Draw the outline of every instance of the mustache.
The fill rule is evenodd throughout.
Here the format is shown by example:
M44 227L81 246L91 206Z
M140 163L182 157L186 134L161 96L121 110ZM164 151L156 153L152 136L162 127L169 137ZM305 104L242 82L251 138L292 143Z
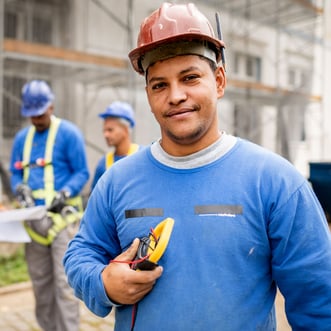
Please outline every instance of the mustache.
M178 107L172 107L165 111L163 117L169 117L180 114L190 112L200 111L201 108L200 105L194 104L195 105L186 106L182 105Z

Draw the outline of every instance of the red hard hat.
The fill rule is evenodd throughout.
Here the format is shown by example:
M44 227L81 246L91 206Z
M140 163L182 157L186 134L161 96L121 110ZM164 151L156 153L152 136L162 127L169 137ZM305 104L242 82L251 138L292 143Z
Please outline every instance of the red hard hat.
M222 40L216 39L212 26L206 17L192 3L186 4L177 4L163 3L161 7L144 20L141 25L136 48L131 51L129 55L133 68L142 75L145 71L142 61L146 60L146 54L159 48L165 47L157 53L153 55L152 59L147 59L147 65L157 61L163 59L178 55L191 54L205 55L200 53L203 47L207 52L212 50L215 62L219 62L221 58L221 48L225 46ZM164 51L168 50L169 44L175 44L170 55L163 57ZM196 52L188 50L191 45L195 45L200 50Z

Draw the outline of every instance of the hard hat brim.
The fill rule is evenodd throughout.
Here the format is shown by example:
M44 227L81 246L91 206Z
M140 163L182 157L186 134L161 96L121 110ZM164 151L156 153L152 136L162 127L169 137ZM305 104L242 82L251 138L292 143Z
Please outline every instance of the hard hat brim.
M128 55L134 70L141 74L144 74L144 70L141 66L140 60L145 54L154 49L164 45L173 43L181 41L205 41L209 43L216 54L216 59L218 63L221 59L221 51L222 47L225 47L224 42L215 38L210 37L206 35L199 34L193 33L184 33L186 34L181 34L171 37L155 41L155 42L147 44L148 45L138 47L132 50ZM181 55L185 55L184 51ZM190 54L188 52L185 54Z
M27 108L23 105L21 108L21 113L23 117L35 117L43 115L47 110L52 103L53 102L49 101L44 106L36 108L33 108L33 109L29 107Z
M110 114L106 112L98 114L99 117L105 120L105 119L110 118L124 119L125 120L128 122L129 122L131 128L133 128L135 126L135 122L130 118L126 116L121 115L121 116L113 114Z

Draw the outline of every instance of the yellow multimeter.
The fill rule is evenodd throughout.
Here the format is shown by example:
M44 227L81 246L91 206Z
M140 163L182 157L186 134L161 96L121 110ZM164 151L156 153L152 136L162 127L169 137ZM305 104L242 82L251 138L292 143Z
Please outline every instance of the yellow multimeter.
M134 262L132 264L132 269L137 270L152 270L158 265L157 263L162 256L168 244L172 231L174 224L174 219L170 218L166 218L157 225L155 229L151 230L150 234L146 237L140 238L140 242Z

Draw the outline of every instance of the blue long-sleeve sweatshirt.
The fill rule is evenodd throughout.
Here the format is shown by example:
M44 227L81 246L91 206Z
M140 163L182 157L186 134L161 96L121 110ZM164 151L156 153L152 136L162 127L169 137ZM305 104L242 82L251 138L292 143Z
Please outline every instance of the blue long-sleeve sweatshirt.
M146 149L116 163L99 181L90 198L78 234L71 242L64 258L64 263L69 282L78 297L84 301L91 311L100 316L106 316L112 308L116 309L116 331L130 330L132 311L131 304L114 308L105 291L101 278L101 272L109 262L129 246L134 238L146 236L153 227L166 217L171 217L176 221L167 249L159 262L164 271L149 294L139 302L134 331L156 330L162 331L205 330L249 331L258 330L265 331L276 330L274 303L277 285L285 298L287 319L294 330L331 330L331 246L330 233L322 209L308 182L284 159L256 145L224 134L222 139L206 150L184 158L175 158L165 154L157 142Z
M52 162L54 173L54 187L56 191L67 190L73 197L81 192L89 177L89 173L83 136L77 127L67 120L61 119L60 125L58 129L54 144ZM14 138L10 165L11 177L11 183L12 191L15 192L17 185L21 184L23 179L23 170L15 169L15 162L23 160L23 152L25 140L29 129L29 126L19 131ZM42 132L35 132L32 147L30 159L30 163L34 164L38 158L44 159L45 155L45 150L49 129ZM31 166L30 169L30 176L27 184L33 190L44 188L44 167ZM36 201L37 204L43 204L43 201Z

